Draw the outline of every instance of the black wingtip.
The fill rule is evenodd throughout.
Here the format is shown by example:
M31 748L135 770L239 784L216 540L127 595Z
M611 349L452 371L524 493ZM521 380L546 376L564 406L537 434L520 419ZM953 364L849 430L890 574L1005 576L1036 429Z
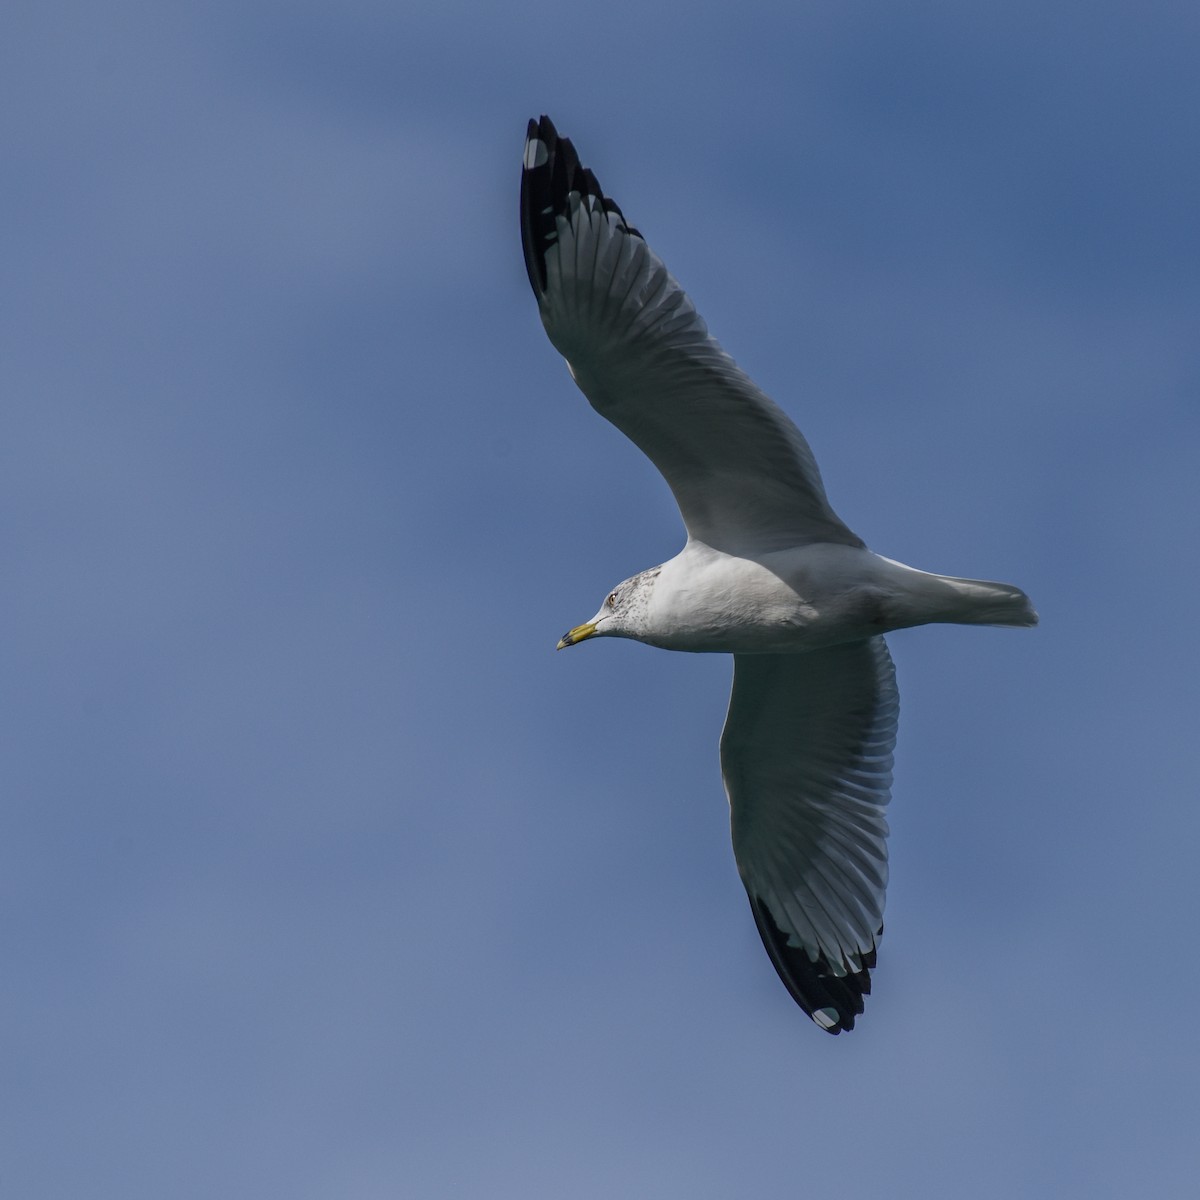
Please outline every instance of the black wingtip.
M856 972L847 967L844 975L835 975L824 955L814 963L804 950L789 945L787 935L778 926L763 901L753 894L749 894L750 903L761 938L780 978L795 1001L818 1027L833 1035L854 1029L855 1017L864 1013L864 997L872 991L869 971L877 965L875 948L862 956L862 968ZM877 938L883 933L881 925Z
M628 225L619 206L604 194L594 173L583 166L570 139L561 137L550 118L543 114L538 120L530 119L527 126L521 185L521 227L524 258L530 283L536 295L543 295L547 285L546 250L557 242L557 218L569 211L571 193L592 197L604 212L619 217L619 226L625 233L641 238L639 231Z

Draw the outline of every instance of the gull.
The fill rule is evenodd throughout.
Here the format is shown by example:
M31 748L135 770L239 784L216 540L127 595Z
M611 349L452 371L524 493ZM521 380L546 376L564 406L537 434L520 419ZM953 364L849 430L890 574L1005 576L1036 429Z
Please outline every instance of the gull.
M528 124L521 185L521 231L526 268L545 330L592 407L637 445L665 477L680 510L688 539L679 555L617 584L593 618L564 634L558 649L601 637L624 637L668 650L733 654L733 687L719 750L736 862L766 952L793 999L818 1027L834 1035L853 1028L876 965L887 881L886 821L899 709L895 674L883 633L930 622L1031 627L1038 619L1025 592L1008 584L926 573L875 554L835 515L808 443L790 418L750 380L713 338L684 291L546 115Z

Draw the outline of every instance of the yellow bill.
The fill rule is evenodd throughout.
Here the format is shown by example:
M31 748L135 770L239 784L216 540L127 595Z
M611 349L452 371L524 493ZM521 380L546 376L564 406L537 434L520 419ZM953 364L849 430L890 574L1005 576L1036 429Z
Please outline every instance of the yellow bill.
M586 623L572 629L563 636L557 644L556 649L560 650L584 640L594 635L596 631L596 625L592 623Z

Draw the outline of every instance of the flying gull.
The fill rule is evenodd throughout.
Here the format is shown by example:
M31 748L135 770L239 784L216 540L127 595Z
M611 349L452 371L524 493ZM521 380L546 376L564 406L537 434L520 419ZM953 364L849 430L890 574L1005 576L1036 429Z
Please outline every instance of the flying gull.
M1012 585L925 573L870 552L830 507L810 446L790 418L749 379L714 339L683 290L547 116L528 124L521 187L521 229L526 268L547 334L592 406L638 446L665 477L682 515L688 538L680 554L615 586L592 619L563 635L559 649L598 637L626 637L668 650L733 653L735 678L720 750L736 863L767 953L791 996L819 1027L834 1035L851 1028L863 1009L880 936L887 878L887 822L899 697L883 633L932 622L1033 627L1038 620L1026 594Z

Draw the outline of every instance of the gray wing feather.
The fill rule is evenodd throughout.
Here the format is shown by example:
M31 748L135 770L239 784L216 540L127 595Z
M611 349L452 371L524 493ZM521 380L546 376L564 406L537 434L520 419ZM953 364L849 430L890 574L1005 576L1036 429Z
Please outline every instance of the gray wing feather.
M522 233L528 272L548 335L594 408L636 443L663 474L678 504L690 537L726 552L744 554L821 541L863 545L830 507L811 449L792 421L741 370L712 337L685 292L580 161L568 139L560 138L548 118L530 123L522 182Z
M834 975L858 972L873 954L881 926L887 877L886 822L899 708L893 666L882 636L795 655L735 655L734 685L721 745L722 769L730 802L733 842L739 870L749 894L764 905L791 947L803 949L810 960L824 959Z

